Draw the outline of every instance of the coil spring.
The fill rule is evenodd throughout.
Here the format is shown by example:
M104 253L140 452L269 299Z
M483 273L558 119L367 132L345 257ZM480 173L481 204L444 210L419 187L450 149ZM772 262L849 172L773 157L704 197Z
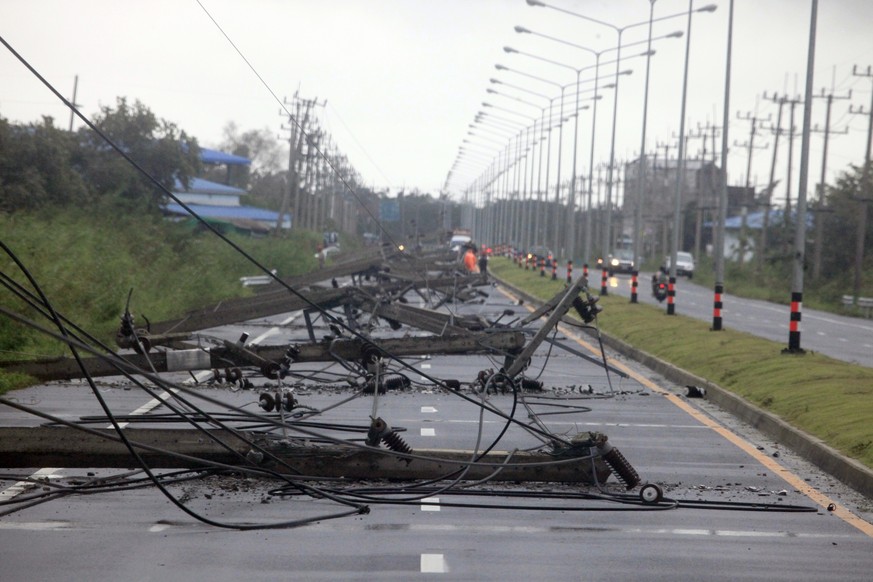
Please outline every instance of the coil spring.
M522 378L521 382L522 388L526 391L543 391L543 382L534 379L526 378Z
M407 454L412 454L413 450L395 431L389 431L382 436L382 440L386 446L392 451Z
M385 378L384 385L387 390L401 390L409 388L411 384L411 382L408 377L401 375Z
M602 455L604 462L611 468L615 475L617 480L625 486L627 490L633 489L640 482L640 478L636 470L630 464L618 449L613 447L607 452Z

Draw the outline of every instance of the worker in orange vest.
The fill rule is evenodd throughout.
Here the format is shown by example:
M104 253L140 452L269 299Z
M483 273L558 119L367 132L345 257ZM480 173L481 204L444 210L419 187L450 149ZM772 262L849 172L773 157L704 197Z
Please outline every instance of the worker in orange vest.
M472 247L468 246L463 258L464 265L468 272L473 273L478 273L479 269L477 263L477 259Z

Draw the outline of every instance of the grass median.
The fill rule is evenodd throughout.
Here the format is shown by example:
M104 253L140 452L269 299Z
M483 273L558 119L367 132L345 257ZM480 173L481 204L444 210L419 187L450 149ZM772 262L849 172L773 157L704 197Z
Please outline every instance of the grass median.
M667 316L664 310L650 305L629 303L628 298L604 296L599 299L604 311L598 316L598 324L604 332L689 372L707 379L781 418L792 425L817 437L839 451L873 469L873 369L840 361L810 351L802 355L782 354L784 345L731 329L713 332L707 323L681 315ZM545 300L555 295L564 285L562 281L541 278L537 272L520 269L507 259L496 257L489 262L489 270L498 277L531 295Z

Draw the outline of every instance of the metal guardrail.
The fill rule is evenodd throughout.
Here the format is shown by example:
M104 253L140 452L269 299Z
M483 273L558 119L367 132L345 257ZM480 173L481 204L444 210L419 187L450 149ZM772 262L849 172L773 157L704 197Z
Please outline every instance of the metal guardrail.
M847 308L856 307L865 318L871 318L873 315L873 298L863 297L858 297L856 303L854 295L842 295L842 305Z

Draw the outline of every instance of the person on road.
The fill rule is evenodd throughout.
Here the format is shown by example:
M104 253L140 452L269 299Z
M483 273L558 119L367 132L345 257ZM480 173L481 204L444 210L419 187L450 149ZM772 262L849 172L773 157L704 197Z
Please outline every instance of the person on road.
M479 272L484 275L487 275L487 270L488 258L484 250L480 255L478 261Z
M466 251L463 257L463 262L466 269L469 273L478 273L479 269L477 265L477 259L472 247L468 246Z

